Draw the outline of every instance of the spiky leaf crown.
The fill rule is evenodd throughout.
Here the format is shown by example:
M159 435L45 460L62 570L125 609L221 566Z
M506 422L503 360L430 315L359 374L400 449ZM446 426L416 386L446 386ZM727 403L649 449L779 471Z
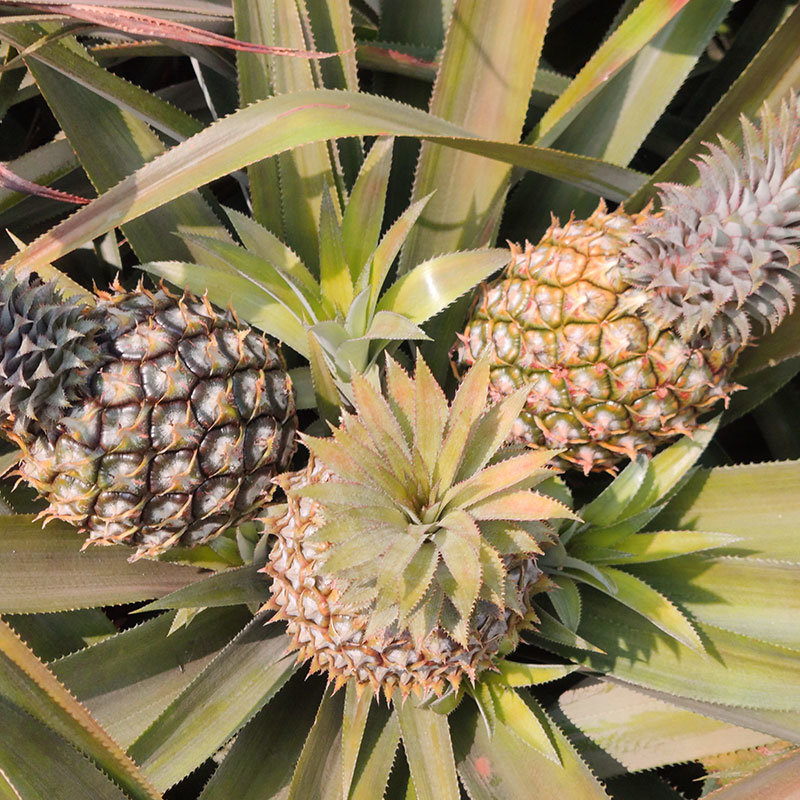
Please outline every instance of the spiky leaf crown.
M22 443L38 433L51 431L68 407L86 387L87 378L102 360L102 354L95 340L102 327L92 314L90 307L72 298L64 298L52 282L45 283L34 274L21 280L11 271L0 273L0 425Z
M664 211L639 225L625 254L627 279L647 290L645 314L659 325L671 324L687 342L704 330L720 348L730 344L734 353L750 339L750 319L758 321L763 328L773 329L793 307L794 294L800 286L797 274L792 271L800 261L800 110L796 95L792 95L776 115L764 105L758 127L742 117L743 152L724 137L696 162L701 176L698 186L661 185L660 198Z
M360 374L353 377L355 414L344 413L331 438L302 437L308 448L336 477L331 481L289 490L291 495L313 499L324 508L325 523L306 540L329 545L320 558L320 572L336 582L342 605L370 615L366 634L408 630L419 642L438 626L463 645L468 641L477 600L485 600L503 609L515 602L515 588L508 579L507 566L514 558L535 555L551 533L544 520L573 517L572 512L554 499L530 490L554 472L542 466L556 454L550 450L529 451L498 459L497 455L526 399L527 387L486 410L485 405L489 379L488 362L483 358L469 371L450 406L424 361L417 359L415 377L411 379L395 361L387 359L385 396Z

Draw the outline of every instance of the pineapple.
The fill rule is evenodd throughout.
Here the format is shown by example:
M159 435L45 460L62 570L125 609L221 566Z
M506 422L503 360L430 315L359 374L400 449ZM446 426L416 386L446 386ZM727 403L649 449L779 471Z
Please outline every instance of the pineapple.
M275 619L285 619L300 660L309 660L312 670L326 671L337 688L349 679L390 696L394 693L440 694L447 685L458 686L465 674L471 681L501 653L513 649L519 628L531 618L530 597L548 583L535 561L553 535L546 519L573 517L572 512L556 500L530 490L553 473L542 465L555 454L549 451L497 453L525 400L525 392L516 392L489 411L484 410L489 373L488 360L481 360L467 375L450 407L424 362L418 357L414 380L387 357L385 398L363 375L352 375L355 414L344 412L332 438L301 437L312 455L305 469L276 478L289 497L285 513L267 518L267 528L277 537L264 570L272 579L270 606L278 610Z
M209 540L228 527L253 516L271 494L271 477L286 467L293 452L296 424L292 388L276 346L238 322L234 314L217 312L203 297L172 295L167 289L124 291L118 285L100 294L95 307L63 299L52 285L32 276L21 282L11 272L0 275L0 345L2 352L0 423L3 433L23 449L17 473L49 501L42 517L69 521L88 535L87 544L122 542L137 547L136 556L158 554L175 544L192 545Z
M743 119L744 152L724 139L699 161L700 182L697 187L661 186L662 213L627 214L621 209L609 214L602 202L589 219L552 225L537 246L511 247L511 261L499 279L480 288L468 325L457 346L456 361L463 368L486 352L492 359L490 399L495 400L529 384L528 401L515 426L512 438L532 445L564 449L560 459L585 471L609 469L638 452L651 453L662 443L697 429L701 415L738 388L730 376L741 349L754 341L753 321L759 330L774 329L792 308L798 280L800 217L800 105L793 95L777 116L764 107L758 128Z

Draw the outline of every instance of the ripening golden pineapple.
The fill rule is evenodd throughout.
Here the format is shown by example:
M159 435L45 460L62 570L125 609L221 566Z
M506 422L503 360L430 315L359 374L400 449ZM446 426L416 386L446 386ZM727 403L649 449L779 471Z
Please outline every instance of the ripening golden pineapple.
M512 247L510 262L500 278L481 287L455 356L461 369L488 353L492 361L490 398L497 400L528 384L529 397L513 431L513 439L540 447L565 448L560 459L585 471L607 469L638 452L652 453L660 444L697 428L701 415L738 388L730 376L740 351L754 340L753 321L757 330L774 329L792 308L800 280L796 271L800 254L800 105L793 95L777 116L764 107L758 128L743 119L744 152L724 139L699 161L700 181L698 186L662 185L660 195L661 213L608 213L602 202L589 219L554 222L537 246Z

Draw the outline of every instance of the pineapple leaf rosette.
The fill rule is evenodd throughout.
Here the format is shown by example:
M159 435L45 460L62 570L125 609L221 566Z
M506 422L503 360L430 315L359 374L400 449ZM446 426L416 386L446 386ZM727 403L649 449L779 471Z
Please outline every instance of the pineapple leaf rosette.
M289 495L286 514L270 518L270 530L278 537L265 570L272 579L272 605L287 622L294 648L340 687L348 678L391 696L393 691L441 694L447 684L457 688L465 675L474 683L477 673L493 665L497 656L514 649L519 628L531 622L530 597L547 584L535 560L554 539L548 518L576 518L564 504L532 489L554 473L543 465L555 454L548 451L505 452L501 449L526 396L523 389L486 411L489 364L484 358L469 371L450 405L422 359L418 357L413 379L392 358L387 358L385 395L359 373L352 380L355 413L342 413L342 421L329 438L301 437L311 456L307 468L275 479Z
M238 245L194 234L183 237L200 248L201 258L214 265L224 264L231 280L223 285L213 279L214 267L173 262L146 263L143 268L173 282L199 290L208 287L219 300L231 296L231 285L242 287L238 296L248 293L261 302L268 311L259 314L259 325L308 360L317 411L329 421L336 422L341 404L350 405L354 399L349 380L354 370L377 379L379 359L385 348L395 349L404 342L430 339L421 326L502 266L506 259L503 249L482 249L445 253L426 259L406 270L397 270L394 263L432 196L426 196L408 206L382 231L392 162L393 138L385 137L377 139L367 154L343 208L335 191L325 183L321 196L316 241L304 242L306 250L316 245L303 261L290 247L252 219L236 211L228 212L242 243Z

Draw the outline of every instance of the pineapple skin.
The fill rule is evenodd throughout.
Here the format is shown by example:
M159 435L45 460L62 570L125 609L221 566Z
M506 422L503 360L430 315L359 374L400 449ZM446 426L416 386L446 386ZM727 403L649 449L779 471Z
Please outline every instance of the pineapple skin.
M157 555L175 545L192 546L209 540L230 526L252 518L272 494L271 478L286 467L295 449L296 417L292 387L277 347L238 322L232 312L220 313L203 298L173 295L163 287L152 293L141 286L128 293L115 286L112 292L101 293L92 318L102 320L103 330L97 337L105 358L99 368L87 376L83 396L66 408L57 425L36 436L11 436L24 450L17 474L47 499L50 505L40 516L47 520L64 519L88 535L86 544L124 543L138 548L135 557Z
M526 384L533 386L512 434L514 441L540 447L565 448L560 457L563 466L576 466L585 472L613 469L616 464L641 452L650 454L670 438L696 430L701 415L737 388L727 377L739 350L716 346L698 334L686 342L668 325L660 325L647 315L648 293L625 279L622 253L631 242L635 228L648 218L649 211L629 216L620 209L610 214L602 202L588 220L571 220L562 228L555 220L536 247L527 243L524 251L513 245L510 263L499 278L480 287L467 326L456 348L456 369L463 370L488 350L492 358L490 400L494 402Z
M519 610L530 611L529 597L548 583L532 558L517 558L508 565L508 574L516 588L516 611L508 607L502 611L488 602L480 601L474 613L468 647L461 646L437 626L422 642L415 642L408 630L400 632L389 630L374 636L365 636L369 619L367 615L338 604L338 592L334 581L318 573L315 562L328 545L303 541L325 523L322 506L308 497L288 497L288 508L282 515L265 519L267 529L277 537L263 571L271 578L271 598L267 607L277 610L273 620L286 620L293 649L298 651L298 661L309 661L311 672L326 672L337 690L351 677L360 691L368 685L377 694L382 691L388 700L397 689L405 698L412 691L418 696L440 695L448 686L458 687L465 674L473 683L478 672L489 667L500 650L515 647L518 632L527 619ZM286 490L336 479L333 474L312 456L306 468L279 477L280 485Z

